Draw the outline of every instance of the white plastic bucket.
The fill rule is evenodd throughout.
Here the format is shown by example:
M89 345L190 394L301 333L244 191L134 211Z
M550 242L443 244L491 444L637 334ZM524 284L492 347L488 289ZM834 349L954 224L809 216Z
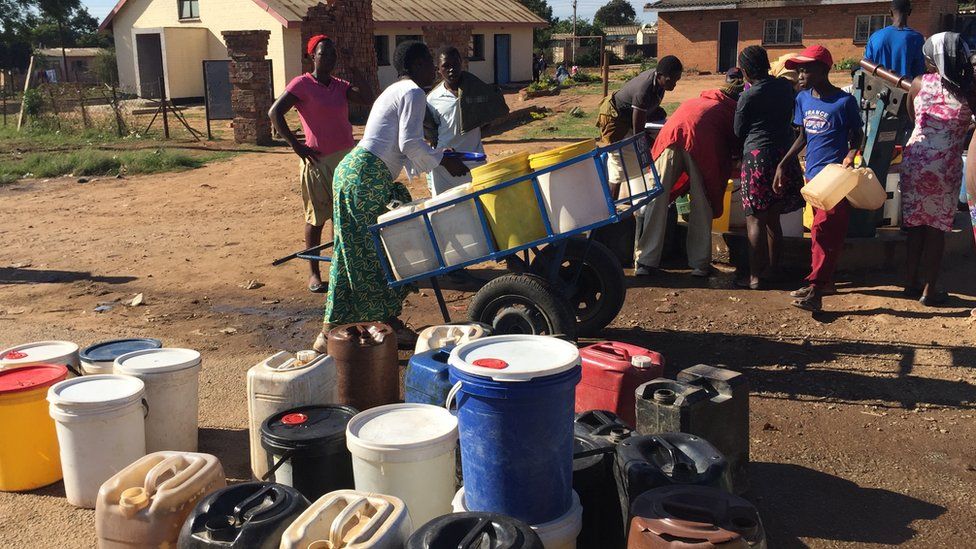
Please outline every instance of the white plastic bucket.
M396 497L352 490L340 490L323 495L299 516L285 531L281 538L280 549L304 549L308 548L335 549L350 547L367 549L401 549L412 531L412 524L405 504Z
M268 472L268 455L261 442L261 425L269 417L283 411L304 406L337 402L337 390L335 361L332 357L309 350L299 352L296 356L284 351L278 352L250 368L247 374L247 388L251 466L254 478L261 479Z
M555 520L545 523L531 526L541 540L545 549L576 549L576 540L582 528L582 516L583 510L577 493L573 490L573 502L569 511L563 516ZM456 494L452 502L452 508L455 513L468 512L464 499L464 488L461 488Z
M146 419L146 452L171 451L195 452L198 446L199 374L201 363L200 353L191 349L163 348L132 352L118 357L115 362L115 373L135 376L145 383L146 398L149 406L149 413Z
M111 477L145 454L144 384L141 380L130 376L114 375L96 375L75 378L59 382L49 389L50 414L56 423L66 497L69 503L77 507L94 508L100 486Z
M564 233L608 219L611 213L601 182L596 163L592 156L586 157L557 170L538 176L540 190L542 194L552 228L554 233Z
M480 221L474 198L448 207L433 211L429 215L438 246L447 267L483 257L489 254L488 238ZM471 192L469 183L440 194L426 201L424 205L425 208L437 206L458 198Z
M398 280L404 279L436 269L438 264L431 240L422 216L396 223L380 230L380 237L394 275ZM424 200L409 203L379 216L377 222L382 223L396 220L424 208Z
M0 369L7 369L40 364L64 365L68 367L70 377L80 370L79 346L73 342L65 341L39 341L20 345L0 351Z
M122 355L147 349L157 349L162 347L162 343L159 339L143 338L134 338L130 339L119 339L99 342L86 348L80 353L81 367L84 375L113 374L115 359Z
M351 453L356 490L390 495L402 499L406 505L413 524L424 524L434 518L451 512L451 504L455 491L456 446L458 439L457 419L445 409L433 405L408 403L384 405L362 412L351 419L347 427L347 445Z

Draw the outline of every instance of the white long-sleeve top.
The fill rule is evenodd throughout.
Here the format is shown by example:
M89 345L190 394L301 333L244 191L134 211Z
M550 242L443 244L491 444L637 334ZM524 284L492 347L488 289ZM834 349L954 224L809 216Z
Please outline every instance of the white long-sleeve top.
M440 165L444 152L432 149L423 139L423 124L427 105L425 92L411 80L405 79L390 85L381 93L374 103L368 118L363 137L359 145L383 160L395 179L405 167L411 175L423 172L430 172Z

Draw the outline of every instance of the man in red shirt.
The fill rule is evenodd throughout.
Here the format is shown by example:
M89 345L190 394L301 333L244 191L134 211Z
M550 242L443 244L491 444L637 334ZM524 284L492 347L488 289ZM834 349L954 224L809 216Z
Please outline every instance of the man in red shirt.
M333 41L326 35L315 35L308 41L306 51L313 60L313 71L294 78L270 109L269 116L274 127L301 159L300 177L305 214L305 246L311 248L320 245L324 223L332 218L332 179L335 168L354 144L348 109L349 102L368 106L372 104L375 96L358 68L349 64L353 74L354 84L332 76L332 72L336 66L339 51ZM309 291L323 294L328 288L321 278L318 262L310 261ZM298 112L305 137L304 144L294 134L285 122L285 115L293 106ZM348 51L342 50L344 61L348 61Z

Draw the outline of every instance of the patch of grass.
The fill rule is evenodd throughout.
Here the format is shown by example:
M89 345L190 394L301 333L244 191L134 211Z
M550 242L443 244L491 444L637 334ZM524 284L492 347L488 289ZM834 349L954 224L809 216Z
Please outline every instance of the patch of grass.
M662 104L662 108L667 112L668 116L672 115L675 111L680 105L680 102L670 102Z
M18 132L15 123L7 126L0 126L0 152L17 149L26 150L41 148L47 148L80 146L90 146L99 144L117 142L121 139L114 133L93 129L77 132L62 132L38 126L26 126L22 131Z
M578 84L562 90L561 94L580 95L602 95L602 80L596 82L585 84ZM609 85L609 92L613 92L619 89L624 83L620 81L616 81L612 76Z
M600 134L595 125L595 116L576 116L569 112L565 112L524 126L524 139L545 139L549 138L576 139L598 138Z
M210 161L228 158L234 154L230 152L219 152L196 155L167 149L139 150L117 152L88 149L82 149L77 151L58 154L42 153L29 153L20 158L8 160L0 160L0 184L9 183L23 177L48 178L70 175L75 176L114 176L122 172L130 174L147 174L186 170L200 167Z

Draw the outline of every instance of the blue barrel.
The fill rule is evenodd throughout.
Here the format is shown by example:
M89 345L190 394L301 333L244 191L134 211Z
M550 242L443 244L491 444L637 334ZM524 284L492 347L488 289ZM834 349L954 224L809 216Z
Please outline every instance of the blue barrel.
M436 349L412 355L409 361L404 382L405 403L420 403L438 406L444 406L447 397L452 385L449 379L448 364L450 350Z
M455 348L449 360L451 382L459 384L456 397L467 510L500 513L536 525L558 519L569 511L573 503L572 491L574 446L573 424L576 386L581 377L579 352L574 344L550 337L526 335L504 335L481 339Z

